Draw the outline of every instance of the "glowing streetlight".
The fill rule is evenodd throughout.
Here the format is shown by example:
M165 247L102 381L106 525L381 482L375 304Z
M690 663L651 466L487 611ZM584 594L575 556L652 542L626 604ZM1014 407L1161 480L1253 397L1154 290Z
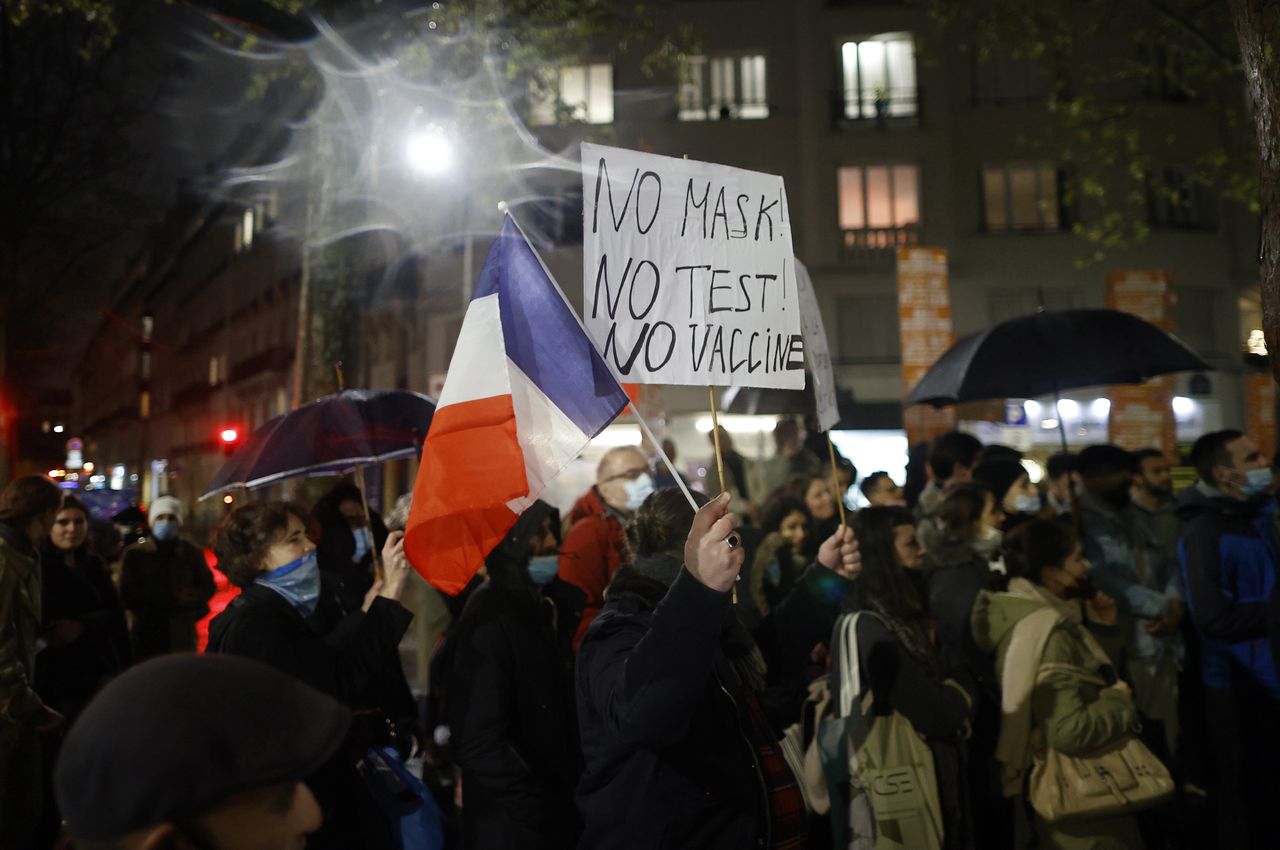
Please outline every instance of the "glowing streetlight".
M410 166L419 173L430 176L439 175L449 170L453 164L453 149L450 142L438 127L430 127L411 134L406 141L405 156Z

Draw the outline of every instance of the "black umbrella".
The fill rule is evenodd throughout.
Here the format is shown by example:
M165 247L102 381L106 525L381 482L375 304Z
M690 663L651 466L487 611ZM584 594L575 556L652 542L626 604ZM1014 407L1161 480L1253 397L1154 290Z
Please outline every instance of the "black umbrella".
M1158 375L1184 371L1208 371L1210 366L1173 335L1129 313L1104 308L1053 312L1043 311L1006 321L965 338L950 348L919 381L904 404L927 404L939 407L960 402L1004 397L1025 398L1053 394L1054 412L1064 452L1068 449L1066 430L1058 405L1061 390L1108 384L1136 384ZM1079 515L1073 490L1071 500L1078 529Z
M1025 398L1055 394L1068 389L1109 384L1138 384L1154 376L1183 371L1206 371L1212 368L1175 336L1131 314L1115 310L1089 309L1038 313L1006 321L962 339L943 354L917 384L906 401L908 405L925 403L940 407L966 401L1008 397Z
M302 406L261 426L224 464L215 475L201 500L235 489L253 489L296 477L342 474L395 459L417 455L427 432L435 409L435 402L423 394L397 390L346 390Z

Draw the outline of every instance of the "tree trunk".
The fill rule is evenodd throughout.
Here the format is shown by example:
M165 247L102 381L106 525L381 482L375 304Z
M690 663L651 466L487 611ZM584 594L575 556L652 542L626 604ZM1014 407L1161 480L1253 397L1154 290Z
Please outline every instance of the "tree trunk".
M1275 0L1227 0L1240 46L1241 57L1257 135L1260 164L1259 182L1260 196L1260 231L1258 255L1263 326L1270 358L1273 377L1280 383L1280 59L1275 52L1280 44L1280 3Z

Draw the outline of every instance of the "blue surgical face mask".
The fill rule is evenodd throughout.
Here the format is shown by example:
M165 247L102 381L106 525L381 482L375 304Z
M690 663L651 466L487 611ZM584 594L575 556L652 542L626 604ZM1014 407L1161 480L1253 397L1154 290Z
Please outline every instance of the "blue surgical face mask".
M1246 471L1246 481L1240 487L1242 494L1247 498L1253 498L1267 493L1271 490L1273 479L1271 467L1262 468L1250 469Z
M177 536L179 528L178 522L174 520L157 520L152 527L152 531L155 538L160 541L167 541L173 539Z
M535 585L544 586L550 583L557 576L559 555L544 555L531 558L528 568L529 575Z
M355 543L355 549L352 558L352 562L359 563L373 549L373 540L371 531L368 527L352 528L352 533Z
M259 574L254 583L267 586L281 595L305 615L310 615L316 609L320 592L320 578L315 549L305 555L275 569Z
M655 484L651 474L644 473L634 479L623 483L627 497L625 508L631 512L637 511L643 503L655 490Z
M1034 514L1039 513L1042 508L1042 501L1039 494L1024 495L1014 496L1014 509L1017 513L1030 514Z

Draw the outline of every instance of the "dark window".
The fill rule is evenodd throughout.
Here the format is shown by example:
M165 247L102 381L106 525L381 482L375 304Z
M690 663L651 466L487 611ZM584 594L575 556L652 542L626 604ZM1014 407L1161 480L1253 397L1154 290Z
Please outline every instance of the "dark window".
M1051 79L1041 61L1029 55L1018 55L1007 49L997 48L986 57L975 57L973 72L973 98L975 103L981 105L1007 105L1043 102L1047 100L1052 90Z
M984 166L982 171L983 229L989 233L1022 232L1050 232L1066 229L1069 223L1062 201L1062 171L1049 164L1007 164L992 166Z
M1186 172L1176 168L1163 168L1148 175L1147 186L1148 217L1151 225L1158 228L1197 230L1212 230L1216 228L1216 219L1213 196L1207 186L1189 176Z

